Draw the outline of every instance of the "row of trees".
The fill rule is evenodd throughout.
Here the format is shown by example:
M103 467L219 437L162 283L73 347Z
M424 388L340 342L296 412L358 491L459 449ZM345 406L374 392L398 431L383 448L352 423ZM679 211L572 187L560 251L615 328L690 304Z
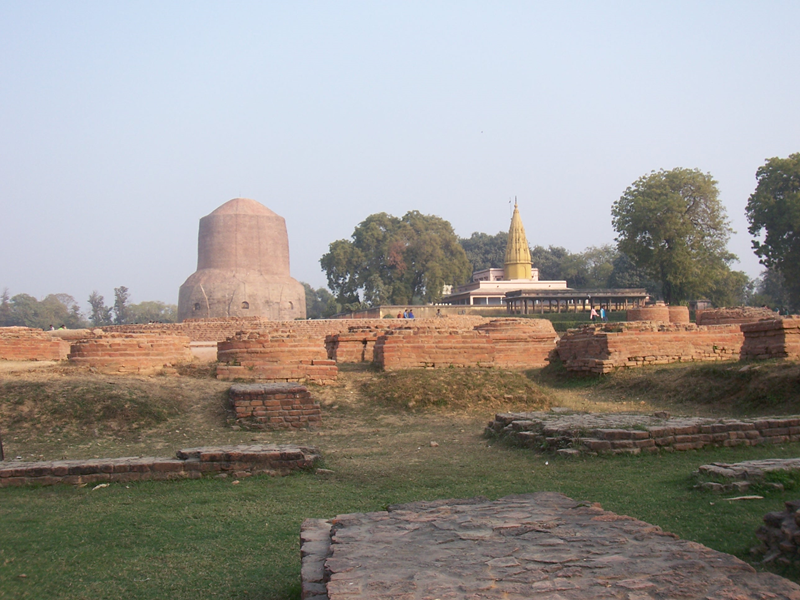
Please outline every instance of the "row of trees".
M683 168L650 172L633 183L612 206L611 215L617 244L590 247L576 254L557 246L531 248L533 266L539 269L540 279L566 279L571 288L644 287L652 295L675 305L704 297L719 306L755 303L797 310L800 306L800 238L796 233L800 224L800 153L785 159L771 158L757 173L758 185L747 206L750 233L757 238L752 246L767 269L758 280L751 281L745 273L730 268L737 257L726 249L732 230L715 181L709 173ZM473 270L503 266L507 234L474 233L469 238L458 238L447 220L413 211L400 219L384 213L371 215L356 227L350 240L335 240L320 261L334 296L316 300L325 303L328 311L336 307L347 311L366 305L436 302L441 298L443 286L465 283Z
M160 322L177 322L177 306L155 301L147 301L136 304L130 304L128 288L122 286L115 289L115 301L113 306L106 306L103 297L94 290L89 298L90 312L88 317L84 315L75 299L67 294L50 294L40 301L34 297L23 293L10 297L6 289L0 296L0 326L21 326L45 329L64 327L71 329L117 324Z

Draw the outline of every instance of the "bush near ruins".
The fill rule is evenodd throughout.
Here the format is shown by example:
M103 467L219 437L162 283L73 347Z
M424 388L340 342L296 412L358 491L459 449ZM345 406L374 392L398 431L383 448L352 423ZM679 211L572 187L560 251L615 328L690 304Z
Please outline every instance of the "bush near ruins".
M540 387L530 381L523 373L498 369L462 368L413 369L376 374L362 385L362 391L369 400L382 404L412 410L434 408L445 408L453 410L473 410L488 411L498 409L509 409L511 405L522 406L529 410L546 409L549 405L549 397Z

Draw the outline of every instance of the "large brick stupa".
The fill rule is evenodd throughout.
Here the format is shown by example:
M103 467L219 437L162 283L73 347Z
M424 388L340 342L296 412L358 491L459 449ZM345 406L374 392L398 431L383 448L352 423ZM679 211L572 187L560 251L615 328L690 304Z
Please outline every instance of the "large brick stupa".
M290 320L306 317L305 295L304 286L290 276L288 235L284 219L255 200L235 197L200 220L199 230L197 271L184 282L179 291L178 321L196 318L259 316L275 320Z

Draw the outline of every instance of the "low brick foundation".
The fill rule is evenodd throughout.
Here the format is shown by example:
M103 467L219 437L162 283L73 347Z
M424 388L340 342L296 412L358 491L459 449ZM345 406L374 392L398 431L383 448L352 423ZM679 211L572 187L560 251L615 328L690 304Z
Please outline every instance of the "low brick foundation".
M627 321L631 322L642 321L648 321L666 323L670 323L670 312L669 307L662 305L655 306L651 306L638 308L629 308L627 311Z
M542 319L518 319L510 318L494 320L475 326L454 323L443 319L438 323L417 324L388 331L376 340L374 352L374 363L386 371L411 368L483 367L495 367L513 369L523 369L545 366L550 353L554 350L557 337L551 323Z
M755 322L764 319L773 319L777 316L775 312L767 308L749 307L738 307L734 308L723 308L698 310L696 313L696 325L705 325L740 324Z
M741 354L741 359L759 360L777 358L786 358L794 360L800 359L800 317L784 317L786 318L770 319L741 325L744 338Z
M330 334L326 338L327 357L339 363L355 363L366 362L370 363L374 361L374 348L378 338L390 330L401 329L427 328L451 330L457 329L466 331L474 329L478 325L486 323L488 319L478 316L457 316L409 320L401 319L384 319L369 321L365 320L359 321L357 325L350 325L346 332Z
M749 446L767 444L777 444L800 441L800 416L779 417L750 420L695 418L674 418L636 414L587 414L561 415L553 413L536 412L532 413L498 413L485 430L486 435L511 439L525 447L553 451L638 454L643 452L695 450L710 446Z
M273 429L305 428L321 423L321 413L319 404L314 400L306 387L301 385L285 383L274 383L272 384L235 384L230 389L229 395L238 425L251 428Z
M190 448L177 451L177 458L135 457L108 459L41 461L33 462L12 461L0 462L0 487L17 486L32 484L42 485L67 484L76 485L106 482L119 482L197 478L207 475L230 475L236 477L244 477L257 474L284 475L297 470L311 468L320 458L320 452L314 447L269 444Z
M739 493L747 491L753 483L766 487L783 491L784 487L782 483L766 481L768 473L782 472L786 473L800 471L800 459L796 458L789 459L760 459L735 463L713 463L706 465L701 465L695 473L695 477L700 481L695 487L717 492L735 492Z
M0 327L0 360L23 361L52 361L65 360L69 352L70 343L39 329L23 327Z
M217 378L225 380L241 379L245 380L309 382L323 384L335 381L338 374L338 368L333 360L328 359L326 349L322 338L301 335L289 329L285 331L265 332L240 332L225 341L218 344L218 357Z
M744 339L739 325L700 327L693 324L621 323L591 326L570 330L562 336L557 345L559 357L569 371L578 371L602 374L618 369L679 362L738 360Z
M93 338L76 341L71 346L69 357L70 362L76 365L96 367L105 370L112 370L125 373L145 373L191 361L190 340L185 336L173 335L112 333Z

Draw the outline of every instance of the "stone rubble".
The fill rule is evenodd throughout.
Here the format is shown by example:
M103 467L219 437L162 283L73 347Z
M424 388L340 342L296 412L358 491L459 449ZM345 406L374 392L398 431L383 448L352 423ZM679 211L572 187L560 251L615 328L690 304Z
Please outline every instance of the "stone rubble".
M800 500L785 501L785 510L781 512L771 512L763 517L764 524L760 526L756 532L756 537L761 541L760 545L751 549L751 554L763 557L762 562L766 563L777 562L788 565L793 563L797 563L800 558Z
M767 473L800 471L800 458L780 459L775 458L746 461L735 463L712 463L708 465L701 465L695 475L701 479L709 478L714 479L728 480L727 484L716 481L700 481L698 487L712 491L723 492L744 492L748 490L753 482L780 490L784 489L783 485L777 482L773 483L765 481Z
M508 497L493 501L481 499L422 502L390 507L387 512L344 514L330 520L306 519L301 530L302 600L450 600L527 599L558 600L596 598L627 600L686 599L800 599L800 586L776 575L758 572L737 558L685 540L639 520L605 511L596 504L580 503L558 493L543 492Z

